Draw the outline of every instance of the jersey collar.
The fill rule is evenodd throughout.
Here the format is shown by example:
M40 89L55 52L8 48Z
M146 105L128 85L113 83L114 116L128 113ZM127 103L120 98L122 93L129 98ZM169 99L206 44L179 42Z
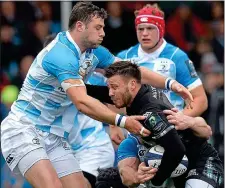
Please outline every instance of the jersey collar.
M81 51L79 47L72 38L69 32L70 31L66 31L66 35L69 41L74 45L78 52L79 56L80 58L81 56Z
M143 50L141 47L140 43L139 45L138 50L138 57L145 57L147 56L152 58L150 59L154 59L158 58L161 53L165 47L167 43L163 38L163 42L161 46L155 51L151 53L147 53L144 51Z

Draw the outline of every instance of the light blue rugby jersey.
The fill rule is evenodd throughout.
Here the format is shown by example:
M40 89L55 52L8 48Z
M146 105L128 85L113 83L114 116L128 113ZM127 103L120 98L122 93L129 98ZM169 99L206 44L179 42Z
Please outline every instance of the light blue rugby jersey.
M155 51L155 52L148 54L142 50L140 44L138 44L130 48L119 53L117 56L122 59L131 59L135 61L138 65L143 66L160 74L164 76L173 78L186 87L190 90L202 84L202 83L195 70L194 66L192 62L187 55L187 54L180 49L168 43L164 39L164 41L160 48ZM184 109L184 100L180 96L175 93L171 91L163 90L163 91L174 106L180 110Z
M104 126L103 128L103 123L93 119L87 116L80 112L78 112L78 113L74 120L73 128L72 128L68 137L68 141L71 146L71 147L75 153L88 148L100 146L104 144L109 143L111 142L109 136L105 131ZM106 79L102 74L95 72L89 77L87 84L98 85L105 85L106 87ZM71 106L71 110L73 109L74 113L76 110L74 104L72 108Z
M114 62L115 58L107 49L101 46L95 49L88 49L85 53L81 54L80 49L72 39L68 31L59 33L56 38L37 55L29 71L17 100L12 106L11 111L22 121L28 118L38 129L55 134L62 137L67 137L73 125L73 117L76 117L75 111L71 111L70 108L71 102L62 88L61 82L68 79L82 79L86 82L88 78L95 68L105 68ZM70 117L72 123L65 124L64 122L67 117ZM63 116L62 114L67 114Z

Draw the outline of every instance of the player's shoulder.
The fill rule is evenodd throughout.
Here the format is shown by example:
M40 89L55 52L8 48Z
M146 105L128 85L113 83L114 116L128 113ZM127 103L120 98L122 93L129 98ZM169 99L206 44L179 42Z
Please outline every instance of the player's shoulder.
M49 61L56 61L54 62L61 61L77 61L79 58L79 54L71 50L71 49L59 42L55 42L57 43L48 51L47 52L44 58L44 60Z
M128 137L122 141L119 147L122 148L127 148L128 149L132 147L138 147L136 146L140 144L139 140L136 136L132 134L128 134Z
M104 55L106 53L111 53L107 48L101 45L100 44L97 48L93 49L93 53L96 55Z
M167 43L163 51L163 55L168 56L166 57L174 61L175 61L181 58L187 58L187 55L183 50L176 46L172 44L168 43Z
M118 161L120 161L127 158L133 157L137 158L138 156L138 148L139 144L133 136L129 136L121 142L119 146L117 151L117 155Z
M139 43L135 45L130 47L130 48L123 50L116 55L118 57L122 59L131 58L129 57L135 54L137 54L138 48L140 44Z
M79 57L79 53L78 50L73 43L69 41L66 35L66 32L60 32L56 37L49 45L44 48L46 51L46 58L55 59L53 60L62 59L76 59Z

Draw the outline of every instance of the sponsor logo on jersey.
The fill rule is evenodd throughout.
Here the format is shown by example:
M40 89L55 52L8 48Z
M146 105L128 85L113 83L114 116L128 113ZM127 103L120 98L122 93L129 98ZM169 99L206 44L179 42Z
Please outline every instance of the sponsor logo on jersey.
M35 137L37 138L33 138L32 140L33 144L35 144L40 145L40 141L39 138Z
M147 151L147 148L146 147L142 145L138 145L138 156L141 162L142 161L143 162L144 161L144 157Z
M187 176L187 177L195 175L199 175L196 170L197 169L194 169L190 170Z
M12 163L15 159L13 155L11 154L10 154L6 157L6 161L8 165L11 165Z
M62 87L58 87L58 90L61 92L65 93L65 92Z
M146 117L147 117L153 113L151 112L146 112L146 113L142 115Z
M156 125L156 118L153 116L152 115L149 119L151 125L154 126Z
M62 141L62 145L65 150L70 150L70 146L69 145L66 141Z

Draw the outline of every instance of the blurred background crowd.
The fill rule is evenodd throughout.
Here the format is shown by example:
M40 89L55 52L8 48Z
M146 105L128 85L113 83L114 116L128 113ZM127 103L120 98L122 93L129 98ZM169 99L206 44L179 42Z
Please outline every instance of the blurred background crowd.
M165 39L169 42L179 47L185 51L193 62L198 73L201 78L208 97L209 107L207 111L202 115L212 127L213 131L212 143L219 152L223 160L224 153L223 149L224 119L224 2L220 1L191 1L185 2L171 1L156 2L165 13L166 27ZM11 105L16 98L23 83L23 81L35 57L43 47L43 43L47 35L55 33L56 34L62 30L61 13L61 2L46 2L42 1L36 2L32 1L24 2L0 2L1 31L0 35L1 39L1 59L0 80L1 104L0 121L7 115ZM106 9L109 15L105 22L105 31L106 35L102 44L116 55L120 51L136 44L137 40L134 24L134 10L139 9L148 2L135 1L131 2L92 2L95 4ZM1 158L2 180L1 187L29 187L26 183L10 174L2 159ZM72 2L73 5L77 2Z

